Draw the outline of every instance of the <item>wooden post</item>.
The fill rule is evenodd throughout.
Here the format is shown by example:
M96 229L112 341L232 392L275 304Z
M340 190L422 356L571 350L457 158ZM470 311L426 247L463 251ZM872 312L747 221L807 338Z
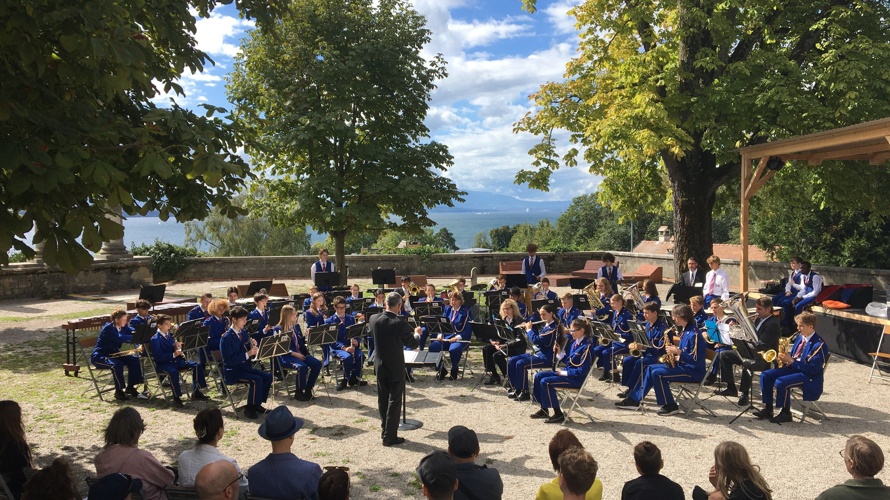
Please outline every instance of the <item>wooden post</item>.
M749 204L748 189L751 179L751 160L744 154L741 161L741 184L740 188L741 202L740 229L741 251L740 274L740 291L744 293L748 290L748 255L749 235L748 231L749 219Z

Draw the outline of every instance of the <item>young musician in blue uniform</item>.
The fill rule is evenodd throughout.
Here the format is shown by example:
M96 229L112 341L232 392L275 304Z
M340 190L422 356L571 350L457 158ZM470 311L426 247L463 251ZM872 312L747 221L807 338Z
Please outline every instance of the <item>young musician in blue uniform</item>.
M337 342L330 346L332 354L341 360L343 368L343 377L337 386L336 391L342 391L347 386L366 386L368 381L361 380L362 370L365 359L360 347L359 338L347 339L347 328L355 324L356 320L353 316L346 314L346 301L341 297L334 297L333 304L335 314L326 320L324 324L339 324Z
M793 302L803 288L802 283L802 274L800 270L803 259L797 256L793 256L790 261L791 272L783 293L774 297L774 305L778 306L783 308L784 314L781 320L781 327L789 327L793 324L794 316L794 307Z
M541 287L539 291L535 292L532 300L539 300L546 299L555 300L559 297L554 291L550 289L550 283L549 278L543 277L540 282Z
M212 301L208 309L211 316L204 321L203 325L209 328L207 349L211 352L220 350L220 342L222 337L229 327L229 320L226 315L230 309L229 302L225 299L217 299Z
M347 304L348 304L354 301L358 301L363 299L362 293L358 284L353 284L350 288L350 295L346 299Z
M553 345L560 339L561 329L554 306L546 304L537 312L545 324L538 330L534 330L531 322L525 323L526 335L531 343L537 348L537 352L528 353L512 357L509 361L507 373L510 384L510 389L507 396L520 401L527 401L531 398L528 386L528 369L540 367L552 367L554 355Z
M719 368L719 353L725 350L732 350L733 344L723 344L720 332L722 324L724 329L729 325L738 325L738 320L725 314L725 306L722 299L716 297L711 300L711 307L713 314L705 321L706 333L706 341L709 350L713 351L715 356L705 380L705 385L715 385Z
M775 423L792 422L790 398L791 389L801 386L804 400L816 400L822 395L824 369L829 353L824 341L816 332L817 316L805 310L794 319L800 334L788 353L779 353L777 359L781 367L763 371L760 378L764 408L753 414L759 419L769 419ZM775 407L780 409L780 414L773 416L773 408L774 388L775 390Z
M502 274L498 274L495 279L496 283L489 287L489 291L503 290L506 289L506 276Z
M137 313L129 322L129 328L133 331L135 331L137 326L141 324L147 324L151 322L152 316L148 313L152 307L151 303L143 298L136 301L135 306Z
M482 353L485 369L491 375L484 385L498 385L502 383L501 377L497 372L496 367L500 369L501 374L507 379L507 358L523 354L526 350L526 344L522 327L524 320L521 316L517 302L512 299L506 299L501 303L499 312L503 331L500 335L502 338L498 340L490 340L488 344L482 347Z
M593 353L597 360L597 366L603 370L602 375L599 380L609 382L620 382L621 378L613 359L615 355L625 354L630 352L626 345L634 341L629 322L633 319L630 311L625 308L625 300L620 294L614 294L610 299L611 310L605 323L618 335L624 340L620 341L613 341L606 345L596 345Z
M187 321L204 320L209 319L210 315L208 311L209 306L213 298L211 292L206 292L200 298L200 303L189 311L187 315Z
M237 286L232 286L227 289L227 295L229 310L237 305L237 301L240 297L240 293Z
M664 364L649 365L645 370L642 383L623 400L615 404L621 409L637 409L645 396L654 388L657 402L662 408L656 413L663 416L679 413L679 408L670 389L670 382L700 382L705 376L706 363L705 340L695 325L691 308L685 305L675 305L672 311L672 317L678 329L682 331L679 345L669 345L665 347L666 353L673 358L675 366ZM673 329L664 333L665 336L673 335Z
M296 385L294 399L301 401L308 401L313 399L312 391L314 387L321 370L322 362L310 355L305 338L297 320L297 310L292 305L284 305L281 310L280 322L274 329L274 335L283 333L291 337L290 353L280 357L279 362L285 367L296 370Z
M596 317L601 318L610 314L611 310L610 299L614 293L612 289L611 284L606 277L596 279L597 286L596 290L603 305L603 307L594 311Z
M263 290L255 294L253 298L256 307L248 314L248 322L257 321L257 329L255 333L251 334L252 338L259 344L260 340L265 337L270 335L274 325L268 324L269 312L267 307L268 303L268 296Z
M703 296L694 296L689 299L690 304L689 305L693 312L693 318L697 328L703 331L706 329L705 323L709 317L705 310L705 304Z
M591 325L584 319L574 319L570 325L571 339L566 345L566 353L561 349L558 343L553 348L559 361L564 364L564 368L553 371L544 371L536 373L534 378L533 387L535 401L539 403L540 409L530 416L534 419L546 419L545 423L560 423L564 421L565 417L560 407L559 399L556 393L556 389L563 388L580 388L588 375L591 368L592 355L591 350ZM554 409L552 417L548 412L550 408Z
M332 262L328 261L329 253L326 248L322 248L319 252L319 260L312 265L310 272L310 276L312 283L315 283L315 275L322 272L327 273L335 272L335 266ZM322 292L330 291L332 287L326 286L319 286L318 290Z
M618 394L618 398L625 398L631 392L636 389L642 384L643 374L646 367L659 363L661 356L665 354L664 345L664 334L666 326L659 316L660 306L652 301L643 305L643 312L646 323L646 335L649 346L637 357L631 355L625 356L622 362L623 367L621 384L629 389ZM630 350L639 349L635 341L627 346Z
M622 274L616 262L615 256L609 252L605 252L602 257L603 266L598 270L597 279L602 278L606 278L609 282L612 290L617 292L619 283L623 278Z
M528 256L523 259L521 271L525 276L527 285L532 285L539 282L546 274L546 270L545 265L541 257L537 255L537 245L533 243L529 243L526 248Z
M220 348L224 369L224 380L226 384L245 383L248 387L247 404L245 408L245 416L252 419L257 418L259 413L267 413L261 404L266 402L273 378L270 373L252 368L251 359L257 354L258 350L257 346L247 333L245 329L248 313L244 308L237 306L229 313L232 324L231 328L224 334L220 343Z
M662 303L658 293L657 288L654 282L650 280L645 280L643 284L643 292L641 295L644 304L651 302L656 303L660 307ZM645 321L642 309L637 312L637 321Z
M427 284L424 290L425 296L420 298L417 302L431 302L444 303L444 301L441 297L437 295L435 285L431 284Z
M529 319L528 318L526 305L522 299L522 295L521 290L517 287L513 287L509 289L509 298L515 301L517 305L519 314L523 320Z
M558 309L558 318L562 327L563 327L564 331L568 332L571 325L574 320L581 316L581 311L574 307L574 299L571 292L566 292L561 298L561 305L563 306ZM570 333L566 334L567 339L571 337Z
M443 380L447 378L451 380L457 380L461 359L464 352L468 347L472 334L471 324L472 315L469 309L464 305L463 296L459 293L451 293L450 298L450 304L444 308L443 316L449 320L453 333L440 337L430 343L428 350L433 353L443 351L447 347L451 364L450 374L445 370L444 363L440 364L436 380Z
M102 369L112 369L115 390L114 397L118 400L127 400L129 396L141 396L135 386L143 382L143 376L138 355L129 355L110 357L114 354L120 353L120 349L123 343L132 341L132 330L127 325L127 312L120 307L111 313L111 322L105 324L99 334L97 339L96 346L92 352L90 360L95 367ZM126 388L124 384L124 367L128 372L128 378Z
M158 372L167 373L173 393L173 405L177 407L184 407L181 397L182 393L180 382L180 370L184 368L190 368L192 372L192 379L194 389L190 397L193 400L205 400L210 399L199 390L206 387L204 366L198 363L186 361L181 350L181 344L169 333L172 326L171 318L164 314L159 314L157 318L157 332L150 340L150 351L155 363Z
M801 263L801 284L802 288L792 302L795 317L804 311L804 309L814 302L822 290L823 284L823 278L817 273L811 270L811 262L805 261Z
M311 285L308 292L308 297L304 299L302 306L303 311L307 310L310 306L312 301L313 296L318 292L317 286Z
M327 311L324 294L317 292L310 297L311 300L309 308L304 311L303 317L308 329L325 324ZM326 344L322 346L322 358L323 366L327 369L330 359L330 345Z

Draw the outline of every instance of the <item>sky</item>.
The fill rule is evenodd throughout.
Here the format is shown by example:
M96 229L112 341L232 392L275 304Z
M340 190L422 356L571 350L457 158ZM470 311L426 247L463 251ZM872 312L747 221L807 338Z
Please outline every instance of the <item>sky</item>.
M529 14L522 10L520 0L410 0L416 10L426 17L432 40L424 49L424 55L442 54L447 62L448 78L439 81L433 93L426 121L433 140L446 144L454 158L454 165L445 173L463 190L495 192L529 200L565 200L594 191L600 180L583 167L563 168L553 174L549 193L514 184L518 170L531 167L531 158L527 152L539 139L529 134L513 134L513 125L528 112L534 109L528 97L544 83L563 79L566 64L576 53L578 36L569 9L581 0L539 0L537 13ZM198 74L184 74L180 80L187 96L161 95L156 100L160 106L174 97L181 105L192 107L207 103L230 109L225 92L225 76L233 68L233 57L238 53L240 39L253 27L253 23L239 18L234 6L223 6L214 10L210 18L202 18L197 23L197 46L216 62ZM558 144L565 145L564 135Z

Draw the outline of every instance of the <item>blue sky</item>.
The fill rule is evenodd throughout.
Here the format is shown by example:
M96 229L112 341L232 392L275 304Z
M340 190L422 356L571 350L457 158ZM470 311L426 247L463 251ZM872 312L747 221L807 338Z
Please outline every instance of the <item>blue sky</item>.
M576 53L577 33L568 10L581 0L539 0L537 14L529 14L521 10L520 0L412 0L415 9L426 17L433 39L424 51L429 54L442 53L448 64L448 75L433 93L427 120L433 138L447 145L454 158L454 165L446 174L462 189L494 192L531 200L563 200L594 191L599 181L584 168L562 169L554 174L549 194L512 183L516 172L531 165L527 150L538 141L533 135L512 133L513 124L533 108L527 97L543 83L562 79L566 62ZM241 38L253 27L252 23L238 18L233 6L224 6L214 11L211 19L199 19L196 37L200 48L213 58L217 65L207 67L202 74L184 74L181 82L186 92L185 97L163 95L156 100L160 105L172 96L181 104L192 107L204 102L230 109L225 92L225 76L229 72Z

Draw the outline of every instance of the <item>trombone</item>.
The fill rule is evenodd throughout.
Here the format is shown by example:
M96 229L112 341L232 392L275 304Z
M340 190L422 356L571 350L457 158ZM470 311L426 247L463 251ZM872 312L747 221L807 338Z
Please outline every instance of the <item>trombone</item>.
M140 345L132 349L117 352L107 356L109 359L135 355L137 356L142 355L143 351L143 347L140 343Z

